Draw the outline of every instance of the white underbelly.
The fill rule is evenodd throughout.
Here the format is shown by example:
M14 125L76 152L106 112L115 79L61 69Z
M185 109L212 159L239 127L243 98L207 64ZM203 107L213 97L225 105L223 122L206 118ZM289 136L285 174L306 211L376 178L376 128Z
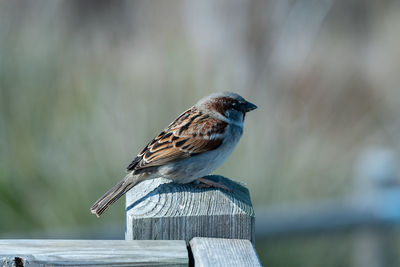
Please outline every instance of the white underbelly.
M172 180L178 183L188 183L193 181L199 178L210 174L213 172L223 164L232 152L236 146L241 136L241 132L238 132L236 136L233 135L231 140L226 140L218 149L207 152L185 159L161 166L159 170L159 174L164 177Z

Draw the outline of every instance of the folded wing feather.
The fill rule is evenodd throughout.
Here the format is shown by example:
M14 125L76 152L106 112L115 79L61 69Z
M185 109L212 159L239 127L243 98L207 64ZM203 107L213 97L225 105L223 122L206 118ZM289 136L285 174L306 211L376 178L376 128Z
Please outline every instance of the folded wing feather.
M129 171L135 171L150 167L159 166L172 161L186 158L218 148L222 144L223 140L221 136L229 124L225 122L212 117L194 108L191 108L183 113L145 147L132 162L127 169Z

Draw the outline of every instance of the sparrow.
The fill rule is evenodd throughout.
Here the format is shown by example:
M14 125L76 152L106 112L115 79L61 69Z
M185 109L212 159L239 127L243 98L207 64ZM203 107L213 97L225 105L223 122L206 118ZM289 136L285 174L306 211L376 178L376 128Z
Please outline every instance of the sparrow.
M214 93L198 101L195 105L184 112L164 129L161 133L145 146L127 168L128 175L96 201L90 211L98 217L112 204L133 187L142 181L162 177L169 179L176 183L185 184L197 180L206 187L214 187L229 191L232 191L222 184L202 177L210 174L224 163L224 162L232 152L243 134L243 126L246 113L257 108L257 106L247 101L238 94L230 92Z

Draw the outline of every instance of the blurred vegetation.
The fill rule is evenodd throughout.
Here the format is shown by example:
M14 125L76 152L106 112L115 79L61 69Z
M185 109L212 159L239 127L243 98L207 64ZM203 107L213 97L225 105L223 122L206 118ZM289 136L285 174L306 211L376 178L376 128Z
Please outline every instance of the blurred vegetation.
M121 201L99 220L89 213L89 207L106 190L122 178L125 168L145 143L184 110L209 93L224 90L236 91L258 105L259 109L247 117L245 134L234 153L218 173L247 183L255 206L342 196L352 191L353 164L359 152L368 146L387 146L399 151L400 107L399 75L400 71L400 15L400 4L395 1L226 1L71 1L4 1L0 6L0 237L23 237L48 234L67 229L86 229L119 223L123 232L123 205ZM257 243L258 252L265 265L282 266L328 266L348 266L348 246L340 246L349 238L325 236L274 243ZM305 259L294 264L292 257Z
M351 266L351 253L352 245L349 241L349 236L339 235L318 235L313 237L293 238L286 240L269 240L262 242L257 250L265 252L259 255L262 262L266 263L265 266L285 267L306 266L312 267L329 266L342 267Z

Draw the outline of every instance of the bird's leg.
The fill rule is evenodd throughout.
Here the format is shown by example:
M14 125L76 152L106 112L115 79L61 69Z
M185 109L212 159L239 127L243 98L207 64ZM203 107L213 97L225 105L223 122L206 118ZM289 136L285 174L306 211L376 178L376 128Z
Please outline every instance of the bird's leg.
M220 182L216 182L205 178L199 178L196 180L202 183L197 186L200 188L219 188L226 191L231 192L233 192L234 191Z

